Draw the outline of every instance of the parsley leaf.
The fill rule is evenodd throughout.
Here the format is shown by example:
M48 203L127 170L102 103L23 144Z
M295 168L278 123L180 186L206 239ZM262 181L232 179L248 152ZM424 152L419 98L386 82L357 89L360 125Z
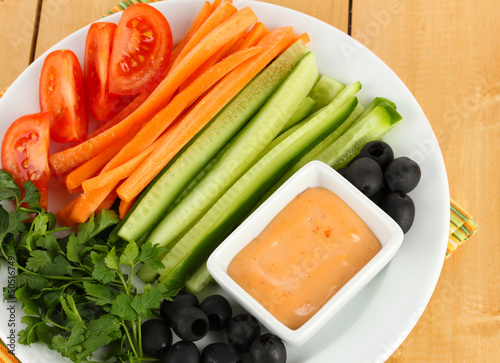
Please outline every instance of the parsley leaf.
M110 290L107 286L99 284L95 284L88 282L84 282L83 286L87 295L87 299L94 301L97 305L102 306L109 305L107 304L112 304L113 300L112 299L112 294Z
M21 195L21 191L17 184L14 180L10 173L0 169L0 201L8 200L15 201L18 206L20 203Z
M112 304L112 308L111 313L123 320L128 321L132 321L137 320L138 316L134 309L131 306L131 301L130 297L124 294L121 294L116 297Z
M134 309L138 316L145 316L150 319L152 315L152 310L159 308L161 301L162 294L166 289L161 285L157 286L157 288L152 289L150 285L147 285L144 292L141 294L137 294L133 299L129 305Z
M66 228L56 228L56 216L39 206L39 193L32 182L25 183L22 191L8 173L0 170L0 200L15 201L12 211L0 204L0 256L6 259L14 266L17 273L15 291L4 289L10 299L14 298L21 302L25 313L22 321L26 327L19 332L19 343L26 344L41 342L75 362L89 361L97 349L109 345L106 349L114 353L108 356L115 361L144 362L141 344L140 325L143 318L150 318L159 307L166 289L162 286L146 285L141 293L131 282L136 265L147 264L154 268L163 268L163 264L156 259L166 250L150 243L139 245L134 241L128 242L110 236L110 228L117 225L119 221L116 212L104 210L84 223L79 225L76 233L68 233L62 238L57 234Z
M136 260L139 254L139 249L135 241L130 241L132 242L128 243L123 253L120 257L120 263L124 265L133 266L137 263Z
M95 265L92 273L92 277L97 280L105 284L110 282L116 278L116 270L109 269L106 265L105 261L105 256L94 251L91 251L91 257L92 261Z

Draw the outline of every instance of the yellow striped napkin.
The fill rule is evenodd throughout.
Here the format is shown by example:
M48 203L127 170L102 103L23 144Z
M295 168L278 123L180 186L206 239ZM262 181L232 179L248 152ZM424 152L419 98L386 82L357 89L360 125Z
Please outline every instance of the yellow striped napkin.
M453 200L451 200L450 207L450 222L448 244L446 254L446 259L462 244L467 240L476 232L478 225L466 211Z
M478 227L476 223L468 213L453 200L451 200L450 207L450 231L448 239L448 244L446 254L447 259L455 250L475 233ZM119 12L125 9L129 6L136 3L151 3L162 0L124 0L116 5L106 13L103 17ZM20 363L9 351L2 341L0 339L0 363ZM5 90L0 92L0 98L5 92Z

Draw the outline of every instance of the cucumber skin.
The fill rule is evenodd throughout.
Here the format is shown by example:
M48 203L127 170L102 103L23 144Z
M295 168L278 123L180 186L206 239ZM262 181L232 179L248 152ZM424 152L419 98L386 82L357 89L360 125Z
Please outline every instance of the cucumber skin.
M199 264L206 260L213 251L243 220L272 185L274 185L299 158L311 148L306 145L287 161L283 162L279 168L268 168L266 164L260 170L257 175L264 179L259 180L254 176L252 180L247 182L247 186L241 191L236 189L239 181L220 200L230 193L235 194L234 199L242 199L238 205L238 200L231 200L229 206L215 204L212 211L218 218L210 227L205 234L183 259L176 264L173 269L166 274L161 276L160 280L165 287L170 291L177 290L183 286L187 278L198 268ZM351 102L346 102L342 105L343 111L339 116L343 119L347 118L357 104L357 99L353 98ZM272 165L284 153L294 146L290 144L287 149L283 150L267 163ZM329 128L321 135L329 134L336 123L332 120ZM268 169L275 171L266 178L266 173L270 173ZM196 235L196 226L195 226L191 232Z
M353 111L346 120L345 120L336 128L332 132L319 142L287 171L266 193L254 208L255 209L266 200L283 184L296 172L303 166L312 160L316 160L315 156L332 143L344 133L356 120L361 115L363 108L359 102Z
M363 112L360 117L347 131L328 147L316 155L314 159L321 161L329 165L336 170L346 166L359 152L365 143L370 141L379 139L402 120L401 115L396 111L391 102L384 101L379 99L376 106L372 107L369 113ZM364 128L365 129L362 133L359 130ZM342 145L347 143L347 147ZM369 111L370 105L367 109Z
M314 112L322 108L331 102L345 87L345 85L338 81L326 75L322 75L318 81L309 95L312 99L316 101L316 105L313 111Z
M197 294L201 291L208 285L214 281L208 270L207 266L205 262L187 279L185 285L186 289L190 291L195 294Z
M198 157L198 164L196 168L191 160L182 161L183 155L192 147L196 147L196 140L201 140L206 130L220 119L224 120L224 115L228 113L225 124L234 123L237 111L233 109L241 108L240 117L243 111L248 113L244 120L240 121L242 127L259 109L279 86L297 63L309 51L302 41L292 45L280 56L272 62L253 79L249 83L178 155L173 161L166 166L160 174L148 187L148 193L143 193L132 209L127 215L116 234L121 238L127 241L138 239L153 228L159 221L161 217L183 188L196 174L224 145L228 140L223 141L219 147ZM190 163L191 171L182 183L177 186L176 195L163 201L161 197L165 188L170 188L172 184L172 179L165 181L169 172L182 173L181 169L185 168ZM250 107L252 111L244 111ZM203 149L203 142L201 142L201 149ZM252 100L252 105L247 104ZM263 86L262 82L269 87Z
M181 203L160 221L147 240L154 243L170 249L197 221L238 178L246 172L253 164L262 150L279 132L298 107L298 103L293 102L294 99L304 99L312 88L319 74L317 69L315 55L309 51L299 62L291 73L248 124L235 137L234 144L221 159L214 168ZM293 90L293 98L289 97Z
M300 104L298 109L287 122L281 131L282 133L298 123L307 117L312 111L316 105L316 101L309 96L307 96Z

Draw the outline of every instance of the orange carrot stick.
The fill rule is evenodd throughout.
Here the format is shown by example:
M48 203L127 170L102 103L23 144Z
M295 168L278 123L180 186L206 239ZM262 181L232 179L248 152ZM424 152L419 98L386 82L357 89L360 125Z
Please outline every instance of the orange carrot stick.
M90 134L89 133L88 139L93 137L114 126L124 119L129 115L143 103L147 98L151 92L147 92L145 91L136 96L130 103L115 116L110 120L103 123L95 130Z
M184 118L181 122L174 125L168 139L153 151L144 161L120 186L117 190L119 197L124 200L129 201L136 197L189 140L213 117L259 72L278 54L289 45L294 36L293 27L285 27L275 29L258 43L265 50L254 57L244 62L221 80Z
M70 218L77 223L83 223L96 211L99 206L113 190L117 185L108 185L103 188L93 190L89 192L85 192L80 195L77 202L71 212Z
M97 214L101 212L101 211L105 209L110 210L117 198L116 188L110 192L97 208L95 212L95 214Z
M213 12L222 2L222 0L214 0L212 3L210 11L212 14Z
M305 43L303 44L308 44L310 42L310 38L307 32L304 32L296 37L292 42L293 43L294 43L299 40L301 40Z
M179 91L182 91L190 85L193 81L199 77L211 67L215 64L221 60L230 53L230 49L241 39L242 39L247 32L242 32L236 36L224 46L221 48L209 58L197 69L193 72L183 84L179 87Z
M181 51L172 65L171 70L173 71L176 67L195 46L206 36L220 24L222 23L232 15L236 13L237 9L231 4L227 2L223 2L220 6L218 6L215 10L198 29L193 35Z
M110 162L107 168L113 168L125 162L139 153L154 142L169 125L188 107L208 90L215 83L240 64L262 51L261 47L252 47L233 54L216 64L206 71L187 88L174 97L170 103L165 108L159 112L147 123L140 130L128 144L124 146Z
M207 0L193 21L190 27L181 40L173 49L171 53L169 61L169 66L166 68L169 70L177 58L177 57L189 40L198 29L201 26L211 13L212 9L212 6Z
M88 191L104 187L109 184L116 184L123 179L127 178L140 164L153 150L155 145L153 144L151 145L140 153L126 162L108 171L101 173L97 176L86 180L82 183L83 190L87 192Z
M126 137L113 144L93 158L83 163L66 175L65 182L67 190L73 190L82 185L82 182L90 178L100 171L126 144L131 139Z
M78 201L78 197L74 199L58 212L56 214L57 220L64 226L69 227L73 226L76 222L71 218L71 214L74 207Z
M234 37L234 33L239 33L253 24L257 19L251 8L245 7L234 14L204 37L171 71L167 76L153 92L133 113L116 125L89 140L70 148L51 155L49 159L49 163L56 173L63 173L70 170L101 152L117 139L128 133L135 133L139 127L150 119L168 103L176 90L194 71L214 53Z
M243 41L239 46L238 50L244 49L248 47L251 47L255 45L265 36L270 33L270 30L261 22L256 22L252 28L245 37Z
M125 218L125 217L135 203L137 199L138 198L134 198L134 199L128 202L123 200L120 200L119 207L118 212L119 210L119 218L121 219Z

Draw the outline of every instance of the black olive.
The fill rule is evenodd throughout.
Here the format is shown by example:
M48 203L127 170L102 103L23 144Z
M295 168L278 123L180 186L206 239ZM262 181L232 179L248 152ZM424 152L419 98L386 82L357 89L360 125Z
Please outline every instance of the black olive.
M155 358L161 358L166 354L172 343L172 333L169 326L164 323L162 319L151 319L146 321L141 325L142 347L144 353L149 356Z
M384 178L388 186L391 191L398 191L404 193L408 193L416 187L420 180L421 176L421 171L419 165L411 159L403 156L395 159L388 165L384 171Z
M209 320L209 330L220 330L224 328L232 315L232 309L230 304L226 298L221 295L215 294L204 299L200 304L200 309L206 313Z
M336 171L345 178L347 177L347 174L348 166L341 168Z
M200 353L198 348L195 343L181 340L172 345L166 354L163 360L163 363L200 363Z
M368 157L374 159L381 167L383 170L394 158L394 154L392 149L389 144L382 141L370 141L364 145L359 154L358 153L358 158Z
M188 341L196 341L202 338L207 334L209 327L209 323L207 315L199 308L194 306L184 306L176 309L171 317L171 321L172 329L177 336L182 339Z
M389 189L384 186L382 186L376 194L369 198L376 204L379 206L384 197L391 192Z
M373 159L364 157L356 160L349 166L347 173L347 180L368 197L372 197L379 191L383 184L383 174L380 165Z
M166 300L168 299L163 300L160 306L160 314L162 319L169 325L171 324L171 316L176 309L183 306L199 306L199 301L196 295L190 292L185 290L181 290L174 296L172 300Z
M243 361L239 353L232 347L224 343L217 342L208 345L203 349L201 357L201 363L242 363Z
M403 193L399 192L394 192L389 194L381 201L380 206L391 218L393 218L403 231L405 234L410 229L413 223L415 215L415 206L413 200L407 195Z
M226 328L227 338L230 344L237 350L241 352L248 352L251 342L259 336L261 331L259 323L255 317L248 313L242 313L235 316L228 321Z
M267 333L260 336L253 341L250 346L250 356L253 362L266 363L285 363L287 358L286 348L281 339L275 335L270 333Z

